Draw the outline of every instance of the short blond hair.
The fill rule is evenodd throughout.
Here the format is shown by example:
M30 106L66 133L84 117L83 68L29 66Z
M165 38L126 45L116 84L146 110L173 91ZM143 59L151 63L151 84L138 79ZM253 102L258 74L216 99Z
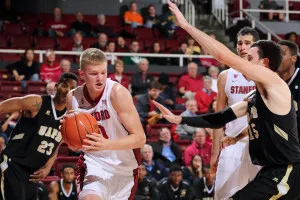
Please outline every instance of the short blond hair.
M97 65L102 64L108 61L107 60L107 59L104 53L104 52L99 49L95 48L89 48L82 52L82 53L80 57L80 69L82 70L85 66L90 65Z

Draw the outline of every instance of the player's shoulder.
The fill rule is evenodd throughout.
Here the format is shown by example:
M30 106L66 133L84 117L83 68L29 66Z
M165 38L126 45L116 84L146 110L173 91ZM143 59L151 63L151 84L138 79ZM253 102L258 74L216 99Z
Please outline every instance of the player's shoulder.
M121 98L123 95L127 95L130 94L127 88L124 87L124 86L117 82L114 82L113 86L112 87L111 93L111 97L117 98Z
M55 190L59 190L59 185L58 181L52 181L49 186L51 188L49 189Z
M218 79L218 83L222 82L220 83L226 83L227 78L229 69L223 71L219 74Z

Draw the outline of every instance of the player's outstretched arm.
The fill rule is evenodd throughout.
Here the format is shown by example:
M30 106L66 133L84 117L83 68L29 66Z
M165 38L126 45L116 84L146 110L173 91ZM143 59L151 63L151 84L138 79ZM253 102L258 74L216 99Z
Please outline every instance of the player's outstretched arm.
M56 181L52 181L50 184L49 191L49 200L58 200L57 195L59 191L59 186L57 182Z
M279 76L275 73L268 69L262 66L252 64L248 61L241 58L231 51L224 45L191 25L186 20L183 15L180 11L175 4L168 0L169 8L174 14L180 27L187 31L200 45L202 47L211 55L220 62L225 64L233 68L242 73L250 79L268 85L275 83L281 82Z
M227 74L228 70L226 70L219 74L217 83L218 89L218 93L216 101L216 112L218 112L225 109L227 106L227 99L228 101L225 91L225 87L227 78ZM223 128L218 128L220 129L215 129L213 130L212 147L211 158L210 163L211 167L215 172L217 169L218 158L221 148L221 140L224 134L224 132Z
M122 150L140 148L145 144L146 140L145 134L141 124L139 116L133 102L132 97L128 90L119 84L115 84L110 96L112 104L123 125L129 133L129 136L116 140L110 140L110 145L108 146L109 150Z
M174 115L172 112L162 105L156 102L157 101L152 101L159 110L160 110L163 115L163 117L169 121L169 122L179 124L186 124L190 126L198 127L203 128L214 128L214 129L223 127L225 124L247 114L247 110L248 102L246 101L242 101L227 108L219 112L214 113L210 114L205 114L192 117L183 117L178 115Z
M38 112L42 105L42 100L41 96L37 95L26 95L28 96L11 98L1 102L0 105L0 114L5 114L14 112L22 110L25 111L30 111L32 116L33 116Z

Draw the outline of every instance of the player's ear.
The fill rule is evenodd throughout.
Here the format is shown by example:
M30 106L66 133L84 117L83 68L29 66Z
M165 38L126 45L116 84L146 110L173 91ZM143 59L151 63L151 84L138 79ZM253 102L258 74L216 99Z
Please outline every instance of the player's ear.
M297 56L295 54L293 57L292 55L292 60L293 64L295 64L297 60Z
M268 58L264 58L260 60L261 64L265 65L264 66L269 68L269 59Z
M78 73L80 77L80 79L84 80L83 71L80 69L78 69Z

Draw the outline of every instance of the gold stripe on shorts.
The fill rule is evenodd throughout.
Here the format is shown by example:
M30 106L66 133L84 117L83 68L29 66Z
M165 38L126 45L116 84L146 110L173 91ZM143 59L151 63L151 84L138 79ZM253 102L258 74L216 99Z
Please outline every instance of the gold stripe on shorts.
M0 190L1 188L2 199L5 200L4 189L4 172L6 169L2 171L1 169L2 176L1 177L1 187ZM5 164L3 163L7 163L7 156L5 155L3 155L3 161L0 165Z
M271 200L276 200L283 196L287 194L290 188L287 182L291 172L293 168L293 165L289 164L291 165L288 165L285 176L282 178L281 182L277 185L278 193L277 195L273 195L270 199Z

